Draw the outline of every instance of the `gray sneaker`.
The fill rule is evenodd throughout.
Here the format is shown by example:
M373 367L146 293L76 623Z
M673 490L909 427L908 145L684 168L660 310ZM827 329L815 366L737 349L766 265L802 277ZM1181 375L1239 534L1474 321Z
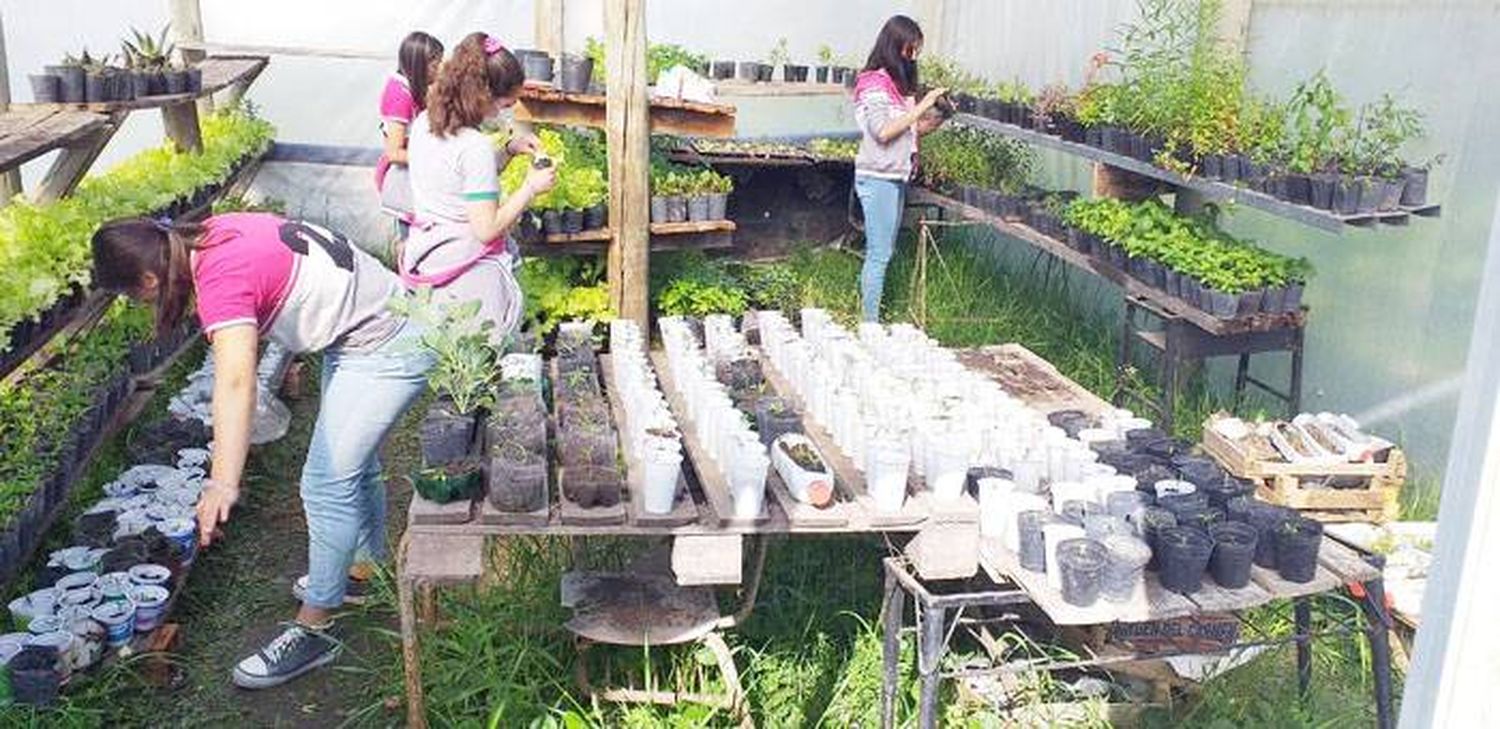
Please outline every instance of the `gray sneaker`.
M239 662L233 670L232 678L235 685L248 689L262 689L277 686L333 661L340 651L342 645L322 631L291 622L283 632L258 651Z
M343 604L347 606L357 606L365 604L369 600L371 588L368 580L360 580L351 577L347 580ZM297 602L305 602L310 578L307 574L296 579L292 588L292 593Z

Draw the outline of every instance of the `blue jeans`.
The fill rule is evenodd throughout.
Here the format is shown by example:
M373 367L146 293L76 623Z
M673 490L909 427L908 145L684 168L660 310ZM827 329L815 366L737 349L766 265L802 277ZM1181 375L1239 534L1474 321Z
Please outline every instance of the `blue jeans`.
M886 271L894 252L895 242L903 214L906 183L868 176L856 175L854 180L855 190L860 200L864 218L866 244L861 279L861 293L864 322L878 322Z
M357 555L374 561L386 557L385 530L386 497L379 458L380 444L415 399L425 390L433 356L420 344L418 327L409 323L376 350L361 352L325 351L321 384L322 402L302 474L300 492L309 530L309 583L305 603L314 608L331 609L342 606L348 570Z

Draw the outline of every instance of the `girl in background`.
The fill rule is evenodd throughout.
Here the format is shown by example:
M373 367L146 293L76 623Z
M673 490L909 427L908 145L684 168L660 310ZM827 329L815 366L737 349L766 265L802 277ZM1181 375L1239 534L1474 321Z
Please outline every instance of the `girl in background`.
M431 82L436 76L443 58L444 48L441 42L427 33L416 31L407 35L399 47L397 71L388 78L380 98L380 114L384 145L375 173L376 186L381 196L382 209L397 218L398 242L406 237L412 211L410 184L407 172L408 158L407 143L409 128L416 117L425 107L426 95Z
M427 108L412 124L409 145L410 169L415 215L412 231L401 260L402 277L409 287L428 286L434 289L433 301L440 303L480 301L480 320L494 323L490 336L500 346L519 324L522 312L522 293L511 271L517 250L509 241L509 234L535 196L550 190L556 182L556 168L532 166L521 189L507 199L500 200L499 173L511 155L537 153L541 147L533 134L513 135L499 155L490 136L480 130L480 124L497 118L517 101L524 78L519 60L495 38L479 31L466 36L443 67L428 93Z
M919 135L933 131L942 119L928 114L947 89L932 89L919 101L914 100L918 88L917 59L922 50L923 36L920 27L911 18L898 14L887 21L880 32L855 88L855 118L862 135L855 162L855 187L864 215L866 247L861 276L861 293L864 321L878 322L886 270L891 259L904 207L906 187L913 173Z

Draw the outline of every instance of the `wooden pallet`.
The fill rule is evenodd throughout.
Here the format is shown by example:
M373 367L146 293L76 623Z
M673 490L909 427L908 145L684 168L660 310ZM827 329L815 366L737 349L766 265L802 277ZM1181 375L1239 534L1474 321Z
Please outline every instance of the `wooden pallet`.
M1385 463L1294 464L1284 461L1246 443L1225 438L1213 427L1213 418L1203 428L1203 448L1234 476L1257 483L1257 496L1269 502L1294 508L1313 518L1326 522L1359 521L1382 523L1398 518L1399 496L1406 477L1406 462L1403 452L1392 447ZM1321 480L1335 478L1363 479L1363 486L1351 488L1304 487L1303 480Z

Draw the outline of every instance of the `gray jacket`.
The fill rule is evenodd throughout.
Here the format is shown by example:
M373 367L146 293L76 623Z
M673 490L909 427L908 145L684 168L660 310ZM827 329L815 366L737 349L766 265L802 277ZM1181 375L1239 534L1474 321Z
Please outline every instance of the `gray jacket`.
M878 141L878 133L889 121L906 113L906 107L881 90L869 90L861 96L855 107L855 119L862 136L855 160L856 174L904 182L908 182L912 174L913 158L917 148L917 133L914 125L888 143L883 144Z

